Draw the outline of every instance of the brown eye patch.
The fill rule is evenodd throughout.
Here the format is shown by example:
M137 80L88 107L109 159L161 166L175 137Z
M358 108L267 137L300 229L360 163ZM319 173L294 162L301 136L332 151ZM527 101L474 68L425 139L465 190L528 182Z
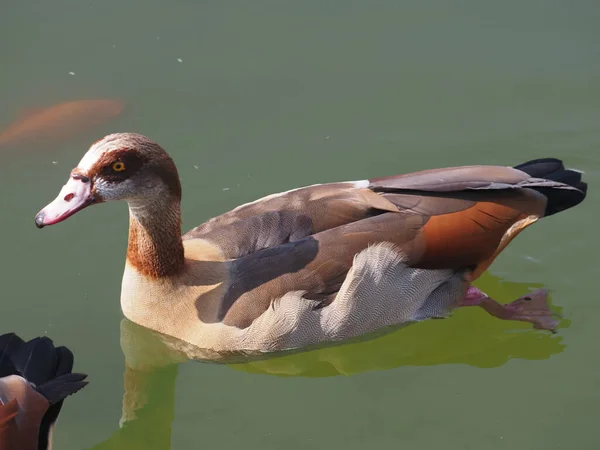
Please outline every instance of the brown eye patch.
M94 177L98 176L108 182L120 182L130 177L138 171L148 159L135 150L129 149L121 149L115 151L109 152L103 155L94 165L90 171L90 176Z

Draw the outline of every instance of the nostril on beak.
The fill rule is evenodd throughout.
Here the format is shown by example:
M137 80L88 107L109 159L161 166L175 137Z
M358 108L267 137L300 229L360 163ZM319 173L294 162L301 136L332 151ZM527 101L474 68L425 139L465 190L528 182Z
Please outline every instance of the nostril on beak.
M43 213L39 213L35 218L35 221L36 227L40 229L44 227L44 215Z
M67 194L64 198L64 201L69 202L74 198L74 194L72 193Z
M84 183L88 183L90 182L90 178L84 175L77 173L73 173L71 176L73 179L82 181Z

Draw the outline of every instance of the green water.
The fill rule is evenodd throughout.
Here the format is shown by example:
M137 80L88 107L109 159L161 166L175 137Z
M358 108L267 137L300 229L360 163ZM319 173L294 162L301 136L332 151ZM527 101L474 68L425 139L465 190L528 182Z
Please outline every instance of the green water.
M119 98L127 104L122 116L59 145L0 152L1 287L0 332L14 331L26 338L46 334L76 353L76 370L88 372L91 385L66 401L55 434L55 449L364 449L508 449L513 450L598 449L600 366L597 284L600 272L595 221L600 217L596 186L600 185L600 2L590 1L371 1L343 0L268 1L32 0L7 2L0 13L0 123L8 125L20 109L85 98ZM419 324L375 340L247 364L229 366L190 362L165 367L161 348L121 317L119 294L127 235L127 208L122 202L94 207L53 228L36 230L33 215L56 195L91 142L112 131L139 131L160 142L175 158L183 183L184 230L235 206L270 193L319 182L366 178L457 164L516 164L535 157L555 156L584 171L591 188L585 204L538 223L521 234L477 284L500 301L511 301L536 286L551 288L553 308L565 315L557 335L535 330L526 324L499 321L474 308L457 311L451 319ZM140 407L122 429L125 357L144 370L128 390Z

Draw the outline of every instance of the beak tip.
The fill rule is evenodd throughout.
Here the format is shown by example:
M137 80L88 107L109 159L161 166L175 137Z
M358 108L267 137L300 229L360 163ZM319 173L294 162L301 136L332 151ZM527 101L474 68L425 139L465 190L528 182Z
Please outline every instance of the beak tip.
M38 213L35 218L35 223L37 228L40 229L44 227L45 226L44 221L44 214L42 213Z

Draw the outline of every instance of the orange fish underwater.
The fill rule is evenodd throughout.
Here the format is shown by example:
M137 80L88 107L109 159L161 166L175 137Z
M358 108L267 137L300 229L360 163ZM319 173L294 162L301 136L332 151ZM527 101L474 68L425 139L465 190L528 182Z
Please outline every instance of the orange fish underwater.
M63 140L92 127L98 126L106 121L119 115L125 109L122 101L98 99L100 100L81 100L62 103L48 107L30 109L19 116L17 120L0 133L0 146L7 145L13 145L26 142L30 143L35 140Z

